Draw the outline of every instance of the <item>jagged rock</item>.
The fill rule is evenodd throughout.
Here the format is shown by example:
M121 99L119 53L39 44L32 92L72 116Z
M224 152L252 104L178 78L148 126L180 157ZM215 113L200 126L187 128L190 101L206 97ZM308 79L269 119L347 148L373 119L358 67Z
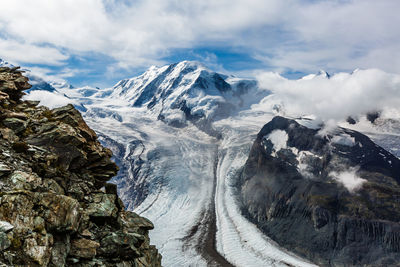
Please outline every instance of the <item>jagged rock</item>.
M21 100L22 90L30 87L26 79L18 69L0 68L0 266L150 266L157 267L161 266L161 257L155 247L150 245L148 231L154 227L149 221L133 213L124 211L123 205L116 193L116 186L105 183L117 173L118 168L111 160L112 153L98 142L96 134L87 126L79 112L71 105L52 110L42 107L37 107L38 102Z
M19 139L17 135L10 129L6 128L2 128L1 130L0 128L0 132L3 138L11 142L17 142Z
M101 246L98 242L83 238L75 240L71 243L71 249L69 254L74 257L80 258L91 259L95 257L96 255L96 250Z
M51 259L50 263L54 266L65 266L67 257L70 252L70 248L71 244L70 242L70 238L69 234L64 236L56 236L54 242L52 249L51 255Z
M16 133L20 133L25 130L27 126L27 122L23 120L16 118L7 118L3 120L3 124L7 127L11 129Z
M7 233L11 231L14 227L13 225L5 221L0 221L0 232L5 233Z
M98 193L93 195L93 202L89 204L88 209L87 207L86 212L90 217L99 218L115 218L117 215L118 210L115 204L116 200L116 195L106 194L102 193Z
M10 179L12 185L12 189L15 190L32 190L37 188L41 183L41 178L36 175L37 174L28 173L21 171L14 171L10 177L9 179Z
M11 246L11 242L9 237L10 236L6 234L11 231L11 230L15 227L9 223L5 221L0 221L0 251L2 251L10 247Z
M0 251L2 251L10 247L11 243L9 239L7 234L3 232L0 232Z
M79 207L80 207L79 203L76 199L66 196L62 195L58 195L51 193L41 193L40 198L39 205L41 205L43 210L43 218L45 219L47 226L46 228L52 231L60 232L71 231L77 231L79 224L80 216Z
M120 223L125 231L130 232L139 232L142 230L146 231L154 229L154 225L149 220L134 213L130 212L122 212L119 218L121 222Z
M41 266L47 266L50 260L51 254L51 248L53 241L52 235L47 235L43 236L39 234L33 233L31 238L24 239L24 245L23 250L24 254L31 262L39 264Z
M303 256L322 266L396 266L400 260L400 160L374 143L366 136L355 131L341 128L325 134L318 129L310 129L299 124L295 121L281 117L275 117L272 121L265 125L258 134L238 181L243 213L265 233L282 246Z
M144 242L145 238L141 235L134 233L125 233L121 231L117 231L119 232L114 232L110 233L104 237L101 241L101 246L99 249L99 254L102 255L108 256L112 258L122 258L127 260L137 258L142 256L139 250L140 246Z
M7 165L1 162L0 163L0 176L7 174L8 174L12 171L10 167Z
M1 95L7 94L9 99L13 101L19 101L20 99L24 94L22 91L31 88L31 86L28 82L28 78L23 76L22 77L22 72L17 70L18 69L10 69L8 68L1 72L0 73L0 90L3 94Z

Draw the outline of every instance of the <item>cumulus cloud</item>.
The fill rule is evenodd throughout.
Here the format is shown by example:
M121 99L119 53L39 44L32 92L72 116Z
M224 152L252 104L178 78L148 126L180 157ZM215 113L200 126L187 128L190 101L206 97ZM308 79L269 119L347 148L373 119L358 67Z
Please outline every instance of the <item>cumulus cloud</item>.
M141 1L91 0L74 1L66 0L14 0L0 2L2 14L0 18L0 57L25 63L62 64L66 57L94 52L106 55L117 61L112 68L127 68L159 64L176 49L188 49L209 47L234 48L241 53L246 53L259 60L275 70L288 70L313 71L317 68L346 70L358 67L365 68L374 67L399 72L400 68L400 18L397 13L400 8L400 2L389 0L340 0L326 1L296 0L223 0L219 1L207 0L200 1L192 0L185 1L165 0ZM27 53L25 57L19 55L16 51Z
M362 186L367 180L366 180L362 178L357 175L358 168L350 168L349 170L341 172L331 172L329 175L335 180L343 185L349 192L353 193L361 188Z
M55 48L47 46L40 46L23 42L18 42L14 40L8 40L0 38L0 55L6 59L12 62L25 62L41 64L57 65L61 65L63 61L69 57Z
M365 114L372 111L382 110L386 111L391 109L396 110L400 105L400 75L388 73L377 69L368 69L366 70L358 70L353 73L338 73L329 78L324 74L313 76L308 76L304 79L292 80L287 79L276 73L269 72L259 74L258 78L260 86L273 92L274 95L273 102L278 103L282 103L284 112L288 115L294 116L309 115L311 114L331 125L335 122L343 120L350 116L356 116ZM271 98L266 98L259 104L269 108L268 103Z
M82 70L72 69L67 67L61 69L56 72L50 68L36 67L29 67L29 69L25 69L23 70L27 72L28 77L33 76L37 77L47 82L66 83L66 78L72 77L78 72L83 72L86 70Z

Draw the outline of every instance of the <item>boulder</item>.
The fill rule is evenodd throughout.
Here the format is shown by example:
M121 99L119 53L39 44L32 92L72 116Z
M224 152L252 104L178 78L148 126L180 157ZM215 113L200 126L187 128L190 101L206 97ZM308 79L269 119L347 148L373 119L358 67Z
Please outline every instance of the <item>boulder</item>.
M101 241L101 247L97 250L99 251L99 255L103 255L114 258L132 259L143 256L142 255L139 250L139 248L144 241L144 236L134 233L125 233L121 231L110 233L104 237Z
M14 227L13 225L8 222L4 221L0 221L0 232L5 233L7 233L11 231Z
M107 194L101 193L96 193L98 194L93 194L92 199L93 197L93 202L89 204L86 210L86 212L90 217L99 218L116 218L118 210L115 204L116 202L116 195Z
M3 120L3 124L7 127L11 129L17 134L21 133L22 132L26 129L27 125L27 122L23 120L16 118L7 118Z
M51 193L44 193L39 196L40 199L38 204L42 206L44 220L46 221L47 227L50 231L63 232L69 231L76 232L79 226L80 212L79 210L80 206L77 200L67 196L62 195L58 195Z
M72 240L71 245L71 249L69 255L73 257L81 258L90 259L94 258L96 255L96 250L101 246L98 242L83 238L75 240Z

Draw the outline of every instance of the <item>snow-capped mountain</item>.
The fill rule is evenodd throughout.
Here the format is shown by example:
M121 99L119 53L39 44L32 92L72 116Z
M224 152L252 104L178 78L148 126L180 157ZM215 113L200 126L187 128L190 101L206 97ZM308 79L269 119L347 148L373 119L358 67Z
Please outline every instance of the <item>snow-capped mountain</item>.
M3 60L4 59L0 59L0 67L7 67L11 68L15 67L14 65L8 62Z
M230 78L212 71L208 69L198 62L187 61L183 61L178 63L161 67L157 67L153 66L140 76L129 79L122 80L115 85L111 90L110 98L122 99L126 100L131 107L142 107L146 108L153 113L161 120L167 123L178 127L182 127L186 126L188 121L207 127L209 122L217 118L225 117L248 104L249 97L241 98L244 94L256 93L257 83L253 80L249 80Z
M282 112L280 99L269 92L258 88L257 81L237 78L216 73L196 62L185 61L161 67L152 67L140 76L120 81L113 88L99 89L90 87L67 89L63 92L76 106L80 106L88 125L95 130L103 144L112 149L116 161L120 167L119 175L113 180L118 186L119 193L127 208L149 218L156 226L150 237L162 253L164 266L313 266L309 262L287 251L263 234L256 225L250 222L243 216L238 199L238 174L246 163L255 139L261 128L277 114ZM396 134L394 126L384 133L370 130L379 126L361 118L353 126L344 121L342 126L360 130L383 147L387 146ZM310 128L322 127L318 122L307 117L296 121ZM315 75L309 75L304 79L329 79L329 74L321 72ZM47 92L56 96L58 92Z

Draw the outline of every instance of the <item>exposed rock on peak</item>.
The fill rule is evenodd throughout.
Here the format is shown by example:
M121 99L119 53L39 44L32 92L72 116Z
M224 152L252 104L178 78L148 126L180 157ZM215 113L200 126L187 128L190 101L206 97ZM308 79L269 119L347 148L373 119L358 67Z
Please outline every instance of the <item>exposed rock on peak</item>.
M37 266L161 266L161 258L155 247L150 245L148 233L153 227L151 222L131 212L127 212L116 193L116 185L105 183L117 173L118 168L110 159L112 155L111 151L101 146L95 133L87 126L79 112L71 105L51 110L44 107L37 107L38 101L21 101L22 90L30 88L28 81L17 68L1 67L0 72L0 265Z
M240 177L239 183L244 213L269 236L285 247L324 266L361 265L381 266L398 263L400 259L400 160L374 143L366 136L358 132L340 128L327 131L326 129L310 129L299 124L295 121L281 117L275 117L272 121L265 125L259 133Z

